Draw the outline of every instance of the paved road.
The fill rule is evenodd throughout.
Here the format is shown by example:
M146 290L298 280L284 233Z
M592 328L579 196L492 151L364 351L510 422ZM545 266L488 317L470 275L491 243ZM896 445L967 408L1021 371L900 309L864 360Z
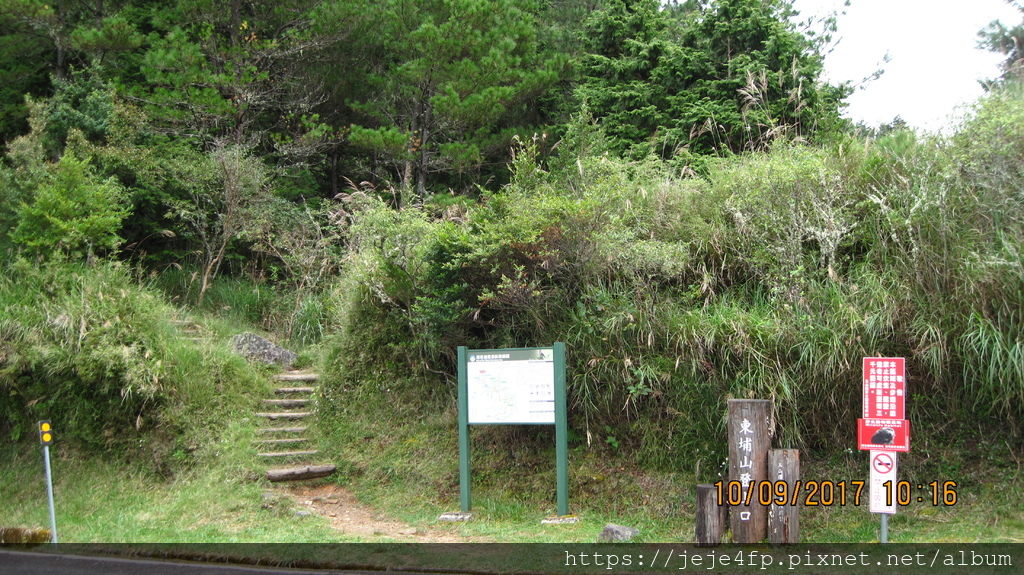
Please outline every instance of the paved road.
M176 561L167 561L147 559L132 559L7 550L0 549L0 575L258 575L347 574L360 573L351 571L288 569L237 566Z

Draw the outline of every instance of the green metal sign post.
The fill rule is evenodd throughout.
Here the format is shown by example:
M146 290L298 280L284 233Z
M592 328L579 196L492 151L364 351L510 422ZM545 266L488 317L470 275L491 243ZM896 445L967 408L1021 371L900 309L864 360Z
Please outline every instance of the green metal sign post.
M463 346L458 347L459 393L460 504L463 514L471 510L470 425L514 424L537 425L553 424L555 428L556 452L556 485L557 515L568 516L568 469L565 350L565 343L555 343L552 347L484 350L469 350Z

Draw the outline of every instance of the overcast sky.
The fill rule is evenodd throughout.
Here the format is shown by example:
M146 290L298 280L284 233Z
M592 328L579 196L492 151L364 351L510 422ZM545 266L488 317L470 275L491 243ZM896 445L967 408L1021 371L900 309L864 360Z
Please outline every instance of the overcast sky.
M838 18L838 44L826 59L826 77L833 82L862 80L881 65L885 70L885 74L848 98L847 117L873 125L890 122L898 115L915 127L936 132L949 126L958 106L972 102L984 93L977 80L998 76L1000 55L976 49L977 32L994 19L1012 25L1020 22L1023 15L1003 0L852 0L852 5L843 9L841 0L795 0L802 17L837 9L847 12ZM887 52L892 59L888 64L881 62Z

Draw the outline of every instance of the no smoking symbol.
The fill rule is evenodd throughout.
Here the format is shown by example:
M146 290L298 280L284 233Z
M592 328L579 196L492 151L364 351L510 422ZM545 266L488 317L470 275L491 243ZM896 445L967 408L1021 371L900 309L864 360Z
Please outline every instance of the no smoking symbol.
M883 453L875 456L872 461L873 468L876 472L884 474L890 472L893 467L893 460L890 455Z

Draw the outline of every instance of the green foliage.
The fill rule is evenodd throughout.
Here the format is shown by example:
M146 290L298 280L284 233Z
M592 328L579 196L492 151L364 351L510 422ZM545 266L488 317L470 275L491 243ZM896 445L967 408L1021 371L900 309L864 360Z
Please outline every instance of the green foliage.
M321 339L327 313L322 295L324 286L337 268L342 258L340 231L335 224L335 213L329 205L314 209L308 205L300 207L281 200L270 199L255 207L246 234L253 242L253 250L272 257L283 266L281 282L286 281L290 289L282 290L295 300L283 330L284 337L303 343L315 343Z
M27 24L17 8L31 10L35 7L27 6L28 2L17 2L18 6L10 6L8 1L0 4L0 142L10 142L16 137L28 131L28 107L25 101L26 95L35 98L44 97L51 89L50 79L42 63L50 59L51 51L46 38L28 33L31 26Z
M385 381L413 397L451 394L454 346L493 348L568 343L570 423L582 433L652 466L692 465L709 472L721 454L722 415L726 398L769 398L775 401L779 444L822 450L848 444L860 406L860 357L904 356L915 379L909 416L924 426L938 417L1015 423L1024 412L1019 367L1023 279L1018 238L1024 235L1019 197L1020 97L1013 91L986 99L953 140L927 139L899 130L868 141L843 140L829 148L780 143L763 152L708 162L704 179L682 177L660 160L622 161L607 156L585 115L575 120L565 147L544 166L536 140L521 143L514 154L513 183L465 211L439 218L422 209L394 212L380 202L352 212L351 264L342 268L345 288L334 291L335 307L348 311L334 322L342 331L329 339L331 349L360 350L345 357L327 354L350 389Z
M1003 55L1005 59L1001 65L1004 73L1001 78L986 82L989 86L996 87L1005 82L1013 82L1019 79L1021 61L1024 56L1021 51L1021 40L1024 36L1024 23L1008 25L997 20L990 23L977 34L978 47ZM1024 15L1024 6L1014 0L1007 0L1011 5Z
M605 10L595 13L588 22L584 35L588 52L583 64L584 79L578 91L580 97L602 121L616 151L623 152L633 145L647 142L659 128L670 123L672 110L667 109L666 99L678 86L665 84L658 71L663 59L669 57L669 53L678 48L667 37L668 20L657 1L630 2L610 2Z
M804 269L827 271L830 277L836 277L839 254L852 243L851 232L857 225L853 207L862 197L844 181L843 165L824 151L801 147L778 146L771 154L752 154L713 172L714 184L727 199L725 207L733 217L739 248L755 274L762 274L762 282L781 292L789 292L795 302L799 288L794 283L814 274L800 272ZM808 244L817 248L817 257L809 258Z
M530 100L558 81L558 71L564 60L557 56L547 59L538 46L535 3L502 1L450 0L427 2L393 1L376 3L368 13L374 35L362 38L372 62L366 80L372 89L353 107L366 117L352 133L352 142L392 165L393 180L404 190L415 190L419 203L425 199L427 174L451 168L460 172L479 168L486 155L503 152L508 140L499 136L502 126L520 124L516 117Z
M193 460L198 445L219 437L225 414L248 408L267 387L265 380L251 373L244 360L222 349L202 349L182 339L170 320L176 313L155 291L143 287L124 265L110 262L86 264L52 261L39 268L22 259L6 264L0 282L0 432L16 441L29 439L36 420L51 419L68 444L112 454L127 454L163 473L174 473Z
M17 437L31 429L34 418L60 421L60 428L70 437L90 444L127 446L137 436L133 429L149 421L154 409L166 396L168 367L158 352L169 343L161 330L163 308L156 298L134 287L123 269L111 263L87 268L72 264L52 264L39 269L22 260L7 268L0 291L3 303L3 350L0 374L5 430Z
M305 61L312 61L319 51L337 40L337 34L316 35L310 31L317 3L300 0L263 5L256 3L232 3L228 7L200 0L181 0L154 12L153 25L155 32L149 35L139 66L144 82L134 81L125 87L147 104L147 113L166 130L187 136L205 150L216 142L258 147L267 152L276 151L281 162L293 163L309 151L295 145L306 132L320 131L320 122L313 121L312 106L317 103L316 96L305 92L312 86L300 84Z
M121 222L129 213L124 204L123 190L115 179L99 180L87 162L76 158L71 154L65 154L50 171L48 178L41 183L30 203L25 203L20 211L18 225L10 235L15 242L48 251L59 250L69 253L82 253L96 249L110 250L118 246L122 240L117 234Z
M72 131L78 132L86 141L102 142L109 132L115 105L113 90L100 78L98 67L93 67L86 70L73 72L69 79L55 81L55 94L46 101L46 133L44 145L49 155L55 158L60 156Z
M787 0L717 0L698 3L693 10L678 10L675 17L654 1L635 2L613 1L587 21L587 55L583 64L583 77L577 94L601 120L614 150L637 159L653 152L667 158L681 152L685 154L715 154L764 149L774 140L804 138L833 129L838 123L838 103L847 93L847 88L825 85L820 79L823 69L820 41L808 30L800 30L792 23L793 9Z

